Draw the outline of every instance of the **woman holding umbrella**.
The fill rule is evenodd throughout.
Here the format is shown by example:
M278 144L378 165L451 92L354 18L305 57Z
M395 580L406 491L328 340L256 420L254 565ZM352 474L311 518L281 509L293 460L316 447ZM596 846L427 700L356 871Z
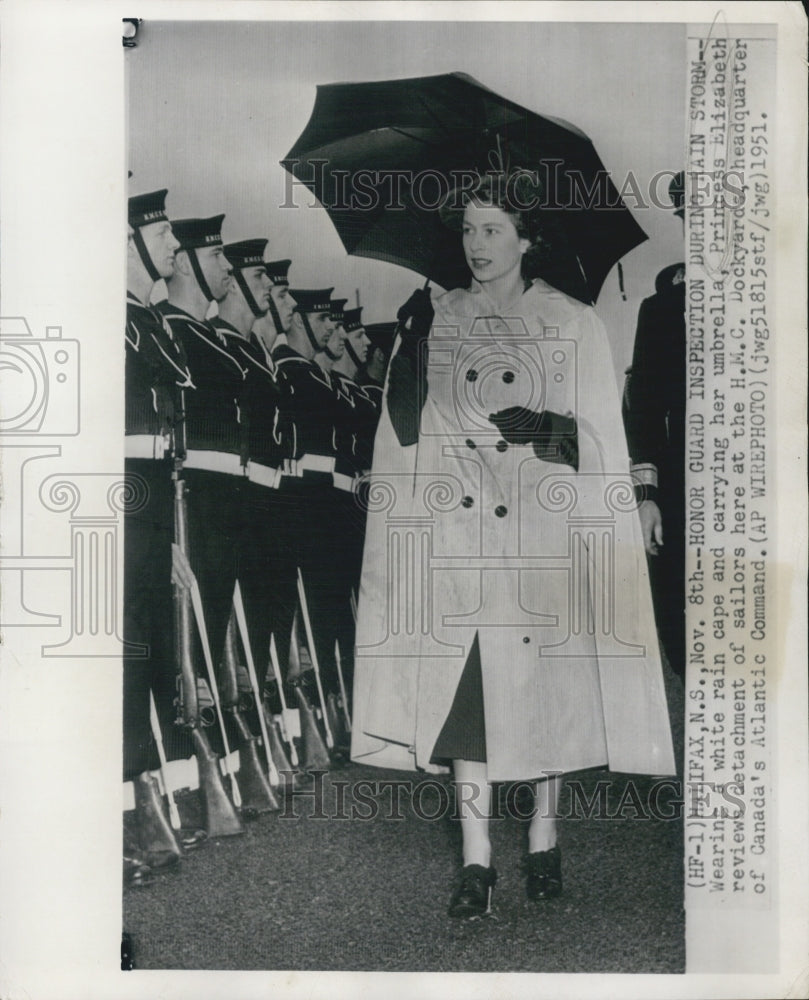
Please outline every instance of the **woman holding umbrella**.
M591 767L663 775L675 770L641 534L633 497L618 397L605 331L592 308L534 276L538 257L552 255L569 265L575 283L577 257L566 249L561 227L526 205L541 203L541 191L520 172L489 174L470 191L452 193L441 212L442 221L457 232L471 275L470 286L444 293L433 303L428 290L417 291L399 312L400 336L389 374L371 474L368 523L358 615L352 758L363 763L412 769L452 763L463 839L463 874L451 897L449 915L468 919L488 912L496 879L489 838L492 781L531 782L536 805L528 831L527 896L538 901L558 896L563 886L555 804L562 774Z

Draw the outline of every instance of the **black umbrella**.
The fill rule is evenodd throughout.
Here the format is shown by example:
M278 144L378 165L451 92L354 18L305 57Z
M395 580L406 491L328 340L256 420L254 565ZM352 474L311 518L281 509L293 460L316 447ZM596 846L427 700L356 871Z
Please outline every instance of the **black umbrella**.
M282 163L324 205L348 253L402 265L447 288L469 285L470 276L458 234L442 224L437 207L451 189L471 183L471 174L522 169L537 171L541 184L540 231L555 234L536 272L548 282L586 302L594 302L611 267L646 237L619 195L588 137L565 121L533 113L485 88L467 74L451 73L431 77L318 86L315 105L308 124Z

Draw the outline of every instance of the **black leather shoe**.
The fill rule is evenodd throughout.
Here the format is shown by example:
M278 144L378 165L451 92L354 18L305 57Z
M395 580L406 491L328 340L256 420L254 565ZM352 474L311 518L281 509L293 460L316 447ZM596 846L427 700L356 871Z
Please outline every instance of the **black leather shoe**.
M461 883L452 896L448 912L451 917L468 918L483 916L491 911L491 900L493 888L497 880L496 870L491 866L487 868L476 864L472 864L464 867L461 874Z
M556 898L562 894L561 853L557 845L547 851L530 853L527 860L527 866L526 893L529 900L535 901Z
M148 884L152 878L152 870L143 857L134 852L131 854L124 854L123 859L123 882L126 887L138 887Z
M204 829L188 828L184 827L174 833L185 851L193 850L202 846L207 840L207 833Z
M156 850L152 851L142 851L141 856L152 872L165 871L174 871L179 870L180 858L175 852L164 850Z

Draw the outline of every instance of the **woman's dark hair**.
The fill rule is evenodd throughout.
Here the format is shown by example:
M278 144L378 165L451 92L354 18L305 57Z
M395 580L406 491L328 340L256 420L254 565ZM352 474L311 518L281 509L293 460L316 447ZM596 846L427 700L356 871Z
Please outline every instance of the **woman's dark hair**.
M533 243L538 224L538 218L544 190L537 173L526 170L516 170L508 173L491 171L481 175L473 185L462 185L452 189L439 210L442 222L450 228L461 232L464 210L470 202L499 208L510 216L520 237L528 239Z
M465 207L470 202L499 208L512 218L518 237L527 239L531 245L522 257L521 274L527 286L540 276L562 291L580 297L583 289L583 278L578 261L570 246L560 213L543 206L545 190L538 172L520 168L507 172L491 171L483 175L471 186L459 187L452 190L439 211L442 222L448 227L461 232Z

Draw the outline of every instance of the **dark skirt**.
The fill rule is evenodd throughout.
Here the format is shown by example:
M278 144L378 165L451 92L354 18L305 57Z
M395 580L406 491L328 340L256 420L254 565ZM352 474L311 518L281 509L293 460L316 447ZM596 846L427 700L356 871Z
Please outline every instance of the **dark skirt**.
M480 762L487 762L481 662L478 638L476 634L460 679L451 708L436 742L431 759L432 763L442 764L455 759Z

